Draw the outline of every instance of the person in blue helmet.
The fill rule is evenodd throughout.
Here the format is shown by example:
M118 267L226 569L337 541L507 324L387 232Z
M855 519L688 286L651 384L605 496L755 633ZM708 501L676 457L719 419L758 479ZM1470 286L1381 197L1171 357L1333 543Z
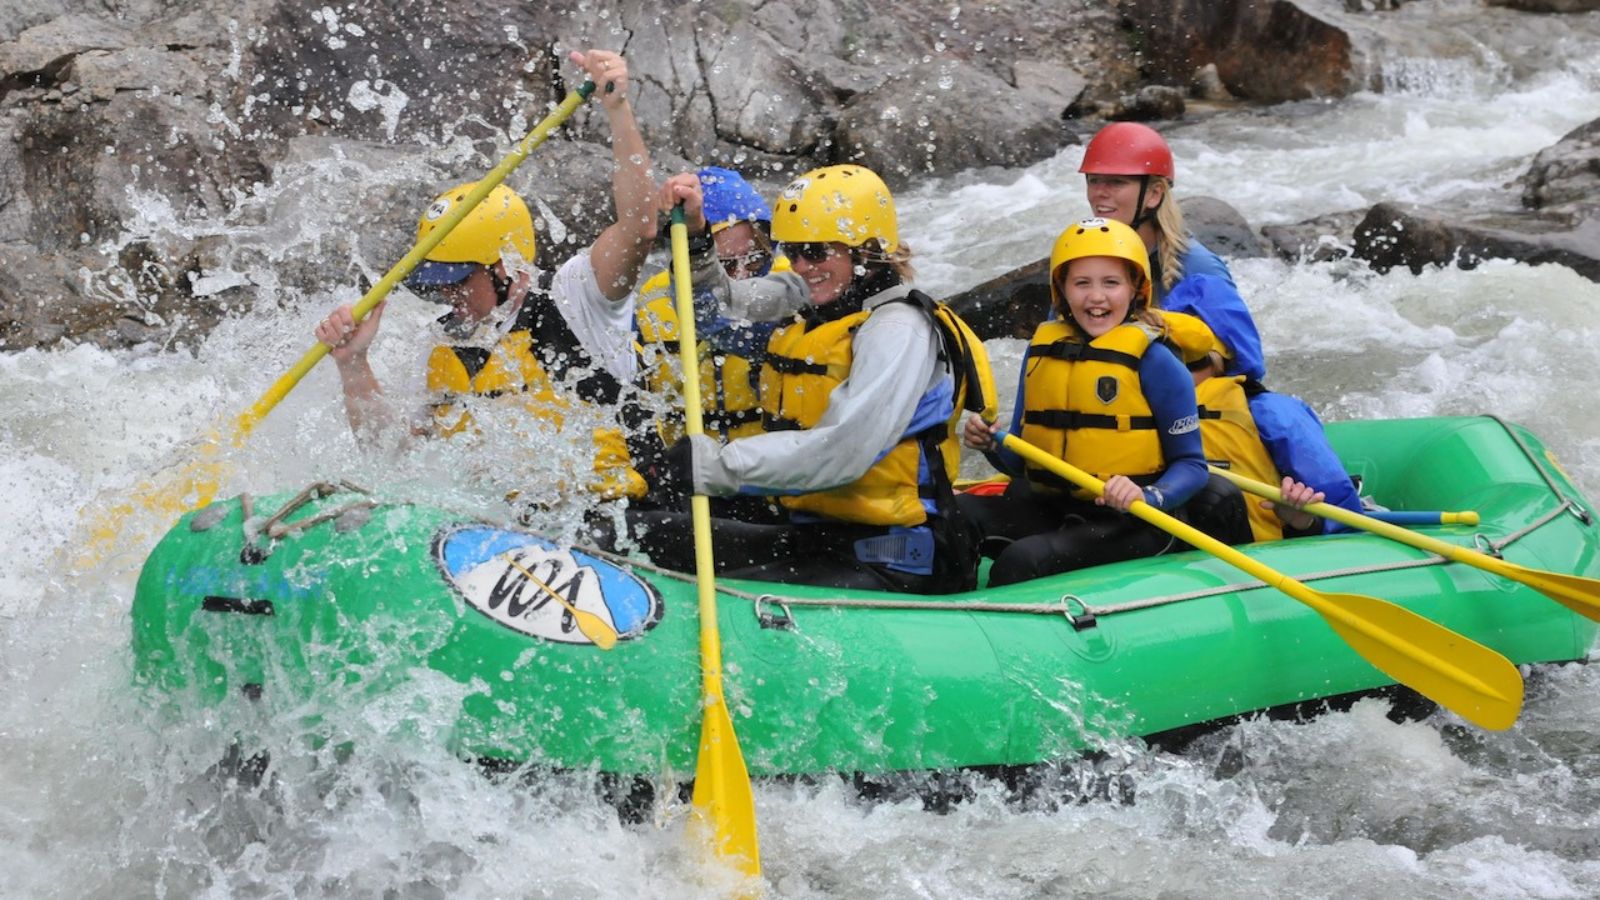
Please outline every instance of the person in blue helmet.
M719 317L700 324L703 414L706 432L725 440L761 433L761 412L757 395L761 353L775 326L771 323L750 323ZM787 260L775 254L770 234L771 208L739 173L714 165L695 172L702 190L710 238L720 264L730 279L740 280L790 271ZM637 292L637 329L645 357L644 382L654 393L673 400L662 413L669 414L679 405L674 394L682 374L677 371L678 347L674 288L669 267L645 282ZM681 415L663 415L661 438L669 444L682 435Z
M713 314L697 324L703 422L706 433L722 441L758 435L764 430L759 394L761 364L776 323L751 321ZM769 205L741 174L725 167L707 166L694 173L702 192L707 229L699 240L707 240L727 278L742 281L771 275L781 280L791 271L788 260L775 252L770 232L772 215ZM675 290L670 266L644 283L638 292L636 326L642 353L642 384L657 400L653 414L654 427L636 431L631 437L635 456L646 466L659 465L667 448L684 437ZM715 498L712 511L719 517L749 522L772 522L782 519L780 508L764 497ZM671 491L653 491L639 506L675 508L682 499Z
M1156 306L1165 311L1191 314L1205 322L1226 351L1219 354L1225 378L1239 378L1254 425L1280 473L1323 494L1328 502L1360 513L1359 493L1329 444L1318 416L1299 398L1266 390L1265 358L1259 332L1224 260L1187 232L1180 206L1172 191L1176 171L1171 150L1159 133L1142 123L1116 122L1101 129L1090 142L1079 170L1086 175L1086 197L1094 215L1118 220L1138 231L1149 253ZM1183 349L1185 359L1200 359L1211 349L1208 345ZM1345 529L1330 519L1318 527L1330 531Z

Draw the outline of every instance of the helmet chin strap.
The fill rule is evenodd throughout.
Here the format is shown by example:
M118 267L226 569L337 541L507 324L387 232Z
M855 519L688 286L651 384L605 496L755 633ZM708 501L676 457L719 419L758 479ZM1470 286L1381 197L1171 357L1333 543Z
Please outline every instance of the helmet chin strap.
M496 307L502 307L509 301L510 291L514 279L503 277L497 267L492 265L487 267L496 295Z
M1141 175L1140 180L1140 185L1138 197L1136 203L1136 211L1129 226L1137 231L1144 222L1149 220L1152 214L1146 210L1145 203L1150 179L1150 175Z

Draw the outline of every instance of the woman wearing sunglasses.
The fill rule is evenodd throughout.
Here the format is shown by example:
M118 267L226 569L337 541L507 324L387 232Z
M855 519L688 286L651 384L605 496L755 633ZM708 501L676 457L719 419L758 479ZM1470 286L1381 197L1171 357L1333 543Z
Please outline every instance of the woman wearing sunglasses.
M663 189L664 205L683 204L689 225L698 321L745 320L780 323L767 344L759 383L766 433L721 444L704 435L675 449L685 472L676 472L697 494L777 496L790 521L773 527L720 522L715 540L718 565L734 576L786 582L931 594L967 590L975 579L974 543L953 504L949 478L958 449L952 426L970 393L978 405L992 401L992 383L981 344L954 315L911 287L911 250L899 237L893 197L878 175L858 165L837 165L814 170L790 182L773 205L772 233L793 270L781 275L735 281L721 268L706 228L701 187L692 174L671 177ZM646 549L668 565L683 561L682 548L646 540Z

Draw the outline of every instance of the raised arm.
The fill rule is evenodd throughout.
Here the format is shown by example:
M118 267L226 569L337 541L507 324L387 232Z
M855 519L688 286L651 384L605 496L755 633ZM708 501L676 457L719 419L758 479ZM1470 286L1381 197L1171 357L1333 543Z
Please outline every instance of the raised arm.
M571 58L596 85L596 92L609 120L615 168L611 179L616 220L601 232L591 247L591 263L602 294L611 301L624 300L633 289L656 235L656 186L651 174L651 161L636 122L627 94L629 83L626 63L620 55L610 51L594 49L586 52L572 52Z
M378 330L386 303L379 303L363 321L357 324L348 305L339 306L315 328L316 339L330 347L329 356L333 358L340 378L347 418L352 431L359 442L370 443L394 421L393 412L369 363L367 351Z

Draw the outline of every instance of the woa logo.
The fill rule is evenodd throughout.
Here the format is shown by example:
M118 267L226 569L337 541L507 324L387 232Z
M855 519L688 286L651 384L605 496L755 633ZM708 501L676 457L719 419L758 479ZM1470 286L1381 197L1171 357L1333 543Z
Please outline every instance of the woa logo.
M537 535L479 525L465 525L446 530L435 539L435 558L446 579L471 607L505 627L536 638L570 644L593 644L578 627L574 611L595 615L613 628L621 641L636 638L655 625L662 615L660 596L653 586L623 569L575 549L565 549Z

